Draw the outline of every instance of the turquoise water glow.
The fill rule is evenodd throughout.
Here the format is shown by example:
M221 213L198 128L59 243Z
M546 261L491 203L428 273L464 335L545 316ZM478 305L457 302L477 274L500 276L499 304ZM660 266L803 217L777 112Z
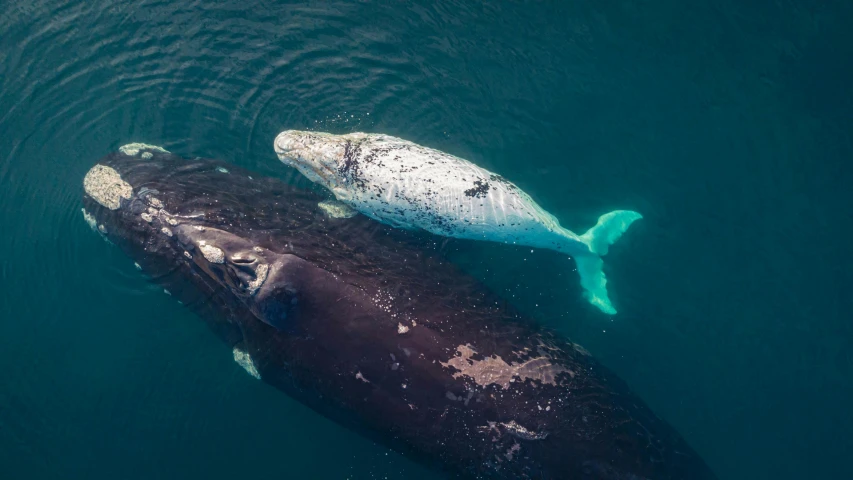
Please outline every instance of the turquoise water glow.
M3 478L359 478L439 478L406 459L343 429L248 376L198 320L140 275L128 258L93 234L80 216L83 175L99 157L132 140L156 144L183 155L212 157L308 186L308 182L278 162L272 149L274 135L286 128L389 133L464 157L517 183L573 231L584 231L605 211L626 207L645 215L605 258L610 294L620 314L610 320L584 302L570 261L553 252L453 241L444 244L448 255L531 315L571 336L622 377L661 416L673 424L723 479L853 478L850 400L853 396L853 263L850 259L853 170L853 4L845 1L449 2L431 2L117 1L0 1L0 384L0 471Z

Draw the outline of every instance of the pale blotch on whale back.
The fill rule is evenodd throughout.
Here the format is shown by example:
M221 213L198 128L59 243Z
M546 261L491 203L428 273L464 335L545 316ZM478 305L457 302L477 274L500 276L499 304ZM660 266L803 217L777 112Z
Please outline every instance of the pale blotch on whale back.
M123 198L127 200L131 198L133 189L129 183L125 182L117 171L110 167L98 164L88 171L84 179L84 191L97 202L103 206L111 210L116 210L120 208L120 200Z
M248 373L253 377L259 380L262 378L254 363L249 353L239 349L238 347L233 347L233 357L236 363L237 363Z
M446 362L441 362L441 366L454 368L459 371L453 374L453 378L470 377L477 384L484 387L494 383L504 389L509 388L511 382L514 382L516 377L520 378L522 382L526 380L537 380L544 384L557 385L557 374L566 373L570 376L574 377L574 372L564 367L555 364L546 356L537 357L518 363L508 363L499 356L490 356L478 361L471 358L478 352L470 345L460 345L457 349L458 356L452 357Z
M199 247L204 257L211 263L224 264L225 259L223 251L217 247L203 243Z
M171 153L163 148L158 146L141 143L132 143L121 146L118 150L126 155L130 156L134 156L138 154L141 150L152 150L157 151L163 153ZM150 155L143 158L150 158Z
M358 214L357 211L344 203L336 200L326 200L318 203L318 207L329 217L342 219L351 218Z

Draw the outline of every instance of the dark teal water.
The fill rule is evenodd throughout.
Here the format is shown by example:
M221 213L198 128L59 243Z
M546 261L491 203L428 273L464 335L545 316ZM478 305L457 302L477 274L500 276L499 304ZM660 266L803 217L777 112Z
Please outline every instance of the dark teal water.
M158 1L0 1L0 458L0 477L14 479L438 478L415 464L332 423L249 377L198 320L142 277L127 258L89 231L80 214L83 175L98 157L132 140L154 143L186 156L210 156L304 184L303 179L277 162L271 146L276 133L287 128L390 133L465 157L516 182L571 229L584 231L605 210L630 207L645 215L605 258L610 290L620 315L608 320L583 302L569 261L548 253L492 245L449 242L446 253L532 315L570 335L616 372L699 451L722 479L853 478L853 319L853 262L850 257L853 222L853 3L846 1L733 1L386 2Z

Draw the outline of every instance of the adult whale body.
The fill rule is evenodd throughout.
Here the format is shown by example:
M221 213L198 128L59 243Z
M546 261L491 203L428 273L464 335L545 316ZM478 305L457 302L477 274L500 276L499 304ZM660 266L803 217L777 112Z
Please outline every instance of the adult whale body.
M320 413L422 463L436 467L453 478L528 479L715 479L698 455L618 379L580 347L524 318L477 282L443 260L421 237L387 227L362 215L347 219L328 218L317 204L320 197L214 160L186 160L157 148L136 145L105 156L84 178L84 216L93 228L135 260L140 268L208 323L248 373L300 400Z
M381 134L354 133L345 135L289 130L278 135L273 145L281 161L296 168L311 180L328 188L337 199L369 217L399 228L425 230L438 235L475 240L483 240L556 250L574 257L586 298L604 313L616 314L608 296L601 258L634 221L642 217L638 212L619 210L602 215L595 226L580 235L560 226L559 222L513 183L464 159L398 138Z

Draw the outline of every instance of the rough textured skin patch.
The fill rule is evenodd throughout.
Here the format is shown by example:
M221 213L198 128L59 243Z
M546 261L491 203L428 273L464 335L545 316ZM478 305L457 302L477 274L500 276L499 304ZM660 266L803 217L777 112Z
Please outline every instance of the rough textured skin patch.
M148 223L150 223L154 220L153 219L152 215L146 212L144 212L140 214L140 216L141 218Z
M225 264L225 259L224 252L220 249L216 247L211 245L203 244L199 248L207 261L211 263L220 264Z
M241 350L234 346L233 351L233 357L236 362L248 373L253 377L260 380L261 376L259 372L255 366L251 357L248 353Z
M134 156L138 154L141 150L152 150L157 151L163 153L171 153L161 147L153 145L142 143L131 143L119 147L119 151L129 156ZM150 158L151 154L149 152L149 157L145 157L143 154L143 158Z
M256 279L248 283L247 289L250 295L254 295L267 279L269 268L268 264L260 264L256 269Z
M120 208L120 200L123 198L128 200L131 198L133 189L130 184L122 180L118 172L112 168L99 164L90 169L84 179L84 191L98 203L111 210L116 210Z
M162 227L161 230L162 233L169 237L171 237L173 236L173 232L169 229L165 227Z
M402 324L403 323L398 323L398 325L397 330L398 334L404 334L408 332L409 331L409 327Z
M228 172L230 171L223 167L217 167L217 169L216 170L221 173L230 173Z
M351 218L357 215L357 211L342 202L326 200L318 203L318 207L330 218Z
M556 376L561 373L567 373L571 375L571 371L561 366L553 364L548 357L535 357L520 363L508 363L498 356L485 357L482 361L471 358L477 353L470 345L460 345L457 349L459 355L441 363L444 367L453 367L459 371L452 375L456 378L467 376L480 386L497 385L505 389L509 388L510 383L517 377L523 381L528 380L539 381L544 384L557 385Z

